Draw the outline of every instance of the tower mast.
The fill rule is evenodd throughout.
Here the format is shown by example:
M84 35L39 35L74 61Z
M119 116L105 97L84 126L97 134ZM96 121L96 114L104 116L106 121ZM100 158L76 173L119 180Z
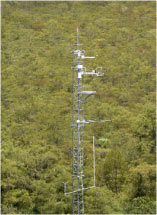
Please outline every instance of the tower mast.
M90 189L95 187L95 155L94 140L94 136L93 139L93 168L94 172L93 181L93 186L85 188L84 189L83 180L84 175L83 172L84 160L83 137L83 133L85 124L87 123L96 122L93 120L85 120L84 117L84 103L87 97L96 93L96 91L85 91L84 89L83 78L84 80L84 75L89 75L102 76L105 74L97 72L98 69L103 69L99 67L89 72L86 71L86 67L84 67L84 60L88 58L92 59L96 57L90 57L84 56L85 51L84 50L80 50L79 35L79 29L77 25L77 37L76 50L73 50L73 86L73 103L72 126L72 141L73 145L72 162L72 192L66 192L66 183L64 183L64 193L65 195L70 194L72 194L72 213L75 214L84 214L84 190ZM109 120L104 120L107 121Z
M73 130L72 134L73 138L73 158L72 169L73 167L72 176L72 202L73 214L84 214L84 193L83 176L84 178L83 171L84 152L83 147L83 136L84 124L90 122L84 120L84 104L85 98L91 95L96 93L96 91L84 91L83 79L84 75L92 75L101 76L104 74L97 73L96 69L91 72L86 72L86 68L84 66L84 59L89 58L96 58L94 57L85 57L84 55L85 51L84 50L80 50L79 45L80 47L79 40L79 29L77 25L77 43L76 45L77 49L73 51L73 113L72 124ZM95 185L95 180L94 182L94 187Z
M79 49L79 30L77 25L77 42L76 47L77 45L77 50L73 51L73 118L72 123L73 129L72 133L73 139L73 150L72 179L72 191L78 191L72 193L72 204L73 214L84 214L84 210L83 191L83 129L84 125L76 122L83 120L84 116L84 106L81 96L80 92L84 91L83 90L83 78L81 79L78 78L78 74L80 71L80 67L82 66L81 55L82 52Z

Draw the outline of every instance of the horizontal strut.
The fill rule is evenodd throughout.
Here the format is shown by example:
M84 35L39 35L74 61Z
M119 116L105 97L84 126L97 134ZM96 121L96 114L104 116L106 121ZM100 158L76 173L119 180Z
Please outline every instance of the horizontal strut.
M91 186L91 187L79 189L71 192L65 193L63 194L66 195L77 192L84 190L88 190L89 189L97 187L95 186Z

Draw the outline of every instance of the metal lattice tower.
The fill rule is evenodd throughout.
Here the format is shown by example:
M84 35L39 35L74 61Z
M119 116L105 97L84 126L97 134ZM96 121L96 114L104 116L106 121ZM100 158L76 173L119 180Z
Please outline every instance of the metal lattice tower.
M88 58L96 58L94 57L88 57L84 56L85 50L80 50L79 46L82 44L79 44L79 30L77 26L77 41L76 45L77 49L72 51L73 53L73 106L72 129L73 129L72 134L73 149L72 172L72 192L66 193L66 183L64 183L64 189L65 195L72 193L72 210L73 214L84 214L84 190L95 187L95 157L94 140L94 136L93 139L93 168L94 172L93 181L93 186L86 188L84 188L83 181L84 174L83 173L84 160L83 137L83 132L85 124L87 123L96 122L93 120L88 120L88 121L84 119L84 103L87 97L96 93L96 91L85 91L83 81L84 75L91 75L102 76L105 74L96 72L99 68L94 69L90 72L86 72L86 68L84 66L84 60ZM111 121L109 120L104 120L107 121Z
M73 51L73 115L72 124L73 130L72 134L73 142L73 161L72 166L73 170L72 171L72 179L73 185L72 189L73 191L72 196L73 214L83 214L84 212L83 190L83 156L84 158L83 151L83 130L84 124L79 122L83 121L84 117L84 113L83 90L83 77L81 78L78 77L79 72L84 71L83 63L81 57L83 52L79 50L79 36L78 27L77 29L77 50ZM77 192L73 192L76 191L77 189Z

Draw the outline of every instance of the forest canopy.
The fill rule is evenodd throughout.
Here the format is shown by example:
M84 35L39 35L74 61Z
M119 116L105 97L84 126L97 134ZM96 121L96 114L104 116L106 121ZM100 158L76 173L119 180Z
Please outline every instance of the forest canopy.
M156 65L155 44L156 25L155 20L155 2L111 2L79 2L9 1L2 1L2 36L1 40L2 54L2 147L2 154L1 158L2 168L2 214L65 214L72 213L72 195L64 196L63 181L68 182L67 189L71 192L72 178L72 131L71 127L72 119L72 51L76 42L76 29L78 24L80 31L80 43L88 56L98 56L93 60L85 61L85 66L90 70L99 66L103 66L104 78L85 77L85 89L98 91L95 95L89 98L85 106L85 119L95 119L99 120L112 119L112 123L98 123L85 126L84 139L85 162L84 173L84 187L91 186L93 182L92 155L92 136L95 135L96 153L96 188L84 192L85 208L85 214L155 214L155 184L156 180L155 167L155 139L156 135L155 118L155 69Z

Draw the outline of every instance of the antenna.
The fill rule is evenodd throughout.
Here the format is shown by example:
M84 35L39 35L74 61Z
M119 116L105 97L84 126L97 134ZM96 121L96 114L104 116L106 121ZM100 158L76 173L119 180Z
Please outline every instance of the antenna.
M105 74L96 71L100 69L102 72L102 67L99 67L89 72L86 71L86 67L84 67L84 59L92 59L96 57L90 57L84 56L85 50L79 50L79 36L79 29L77 25L77 43L74 45L77 45L77 49L72 51L73 55L73 68L72 66L73 72L73 103L72 126L72 141L73 145L72 166L72 192L66 192L66 183L64 183L64 195L72 194L72 214L84 214L84 191L95 187L95 140L93 135L93 186L85 188L84 187L83 179L84 177L83 169L84 165L84 144L83 146L84 137L83 135L85 124L96 122L101 122L96 120L84 120L84 104L87 98L92 95L96 93L96 91L85 91L84 86L83 80L85 75L94 75L99 77ZM110 120L102 120L102 122L112 121Z
M77 48L78 50L79 40L79 29L77 24Z
M93 183L95 187L95 144L94 135L93 137Z

